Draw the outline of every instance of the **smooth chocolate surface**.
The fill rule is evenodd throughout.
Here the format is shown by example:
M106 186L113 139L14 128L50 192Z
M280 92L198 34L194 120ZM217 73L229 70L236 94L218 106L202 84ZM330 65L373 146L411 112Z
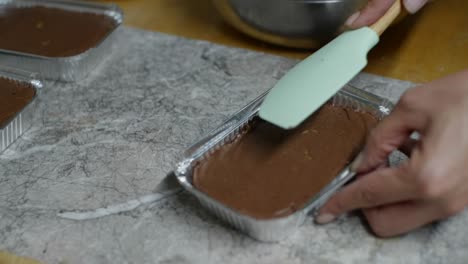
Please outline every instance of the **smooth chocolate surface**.
M115 28L116 24L115 20L109 17L104 15L65 10L38 6L21 8L5 5L0 7L0 49L8 50L50 57L65 57L77 55L87 50L96 46Z
M363 145L370 129L376 125L378 119L367 113L354 112L354 110L330 105L325 105L299 127L291 131L283 130L259 119L254 121L249 129L232 143L225 145L197 165L194 173L194 185L200 190L226 205L242 213L261 219L275 218L288 215L303 207L309 200L337 176L358 152Z
M0 78L0 129L2 128L22 110L31 102L35 95L35 89L30 85L26 83L16 81L4 78Z

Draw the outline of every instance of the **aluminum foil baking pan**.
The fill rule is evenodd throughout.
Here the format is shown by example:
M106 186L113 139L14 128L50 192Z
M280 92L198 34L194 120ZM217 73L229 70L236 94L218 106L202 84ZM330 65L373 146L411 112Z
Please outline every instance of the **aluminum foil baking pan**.
M123 22L123 13L118 6L111 4L102 4L79 1L65 0L0 0L0 5L7 5L17 7L22 7L41 6L81 12L95 13L109 16L116 21L116 27L97 46L77 55L69 57L49 57L19 52L0 49L0 65L6 66L32 72L38 73L41 78L54 80L69 81L76 81L84 78L104 60L111 52L114 49L117 30Z
M260 105L266 94L264 94L235 114L218 128L214 130L201 140L186 151L183 160L179 162L176 168L175 173L180 183L187 191L195 196L210 211L236 228L259 241L272 242L280 240L292 233L299 226L304 222L307 216L314 216L317 211L327 200L332 195L347 182L355 176L348 168L344 168L342 172L328 185L317 194L306 206L292 214L284 217L271 219L256 219L247 215L244 215L228 207L195 188L193 184L193 174L194 168L199 161L208 157L216 150L225 144L232 142L246 127L249 122L254 118L258 116L258 112ZM330 100L334 105L350 107L358 111L364 111L372 114L381 119L390 113L393 107L391 102L377 96L353 87L346 86L336 95Z
M5 150L30 128L34 122L38 103L37 99L41 89L43 86L42 82L36 78L36 74L14 69L4 67L0 67L0 78L4 78L31 85L35 90L35 95L31 102L27 105L19 112L14 116L12 120L0 128L0 155Z

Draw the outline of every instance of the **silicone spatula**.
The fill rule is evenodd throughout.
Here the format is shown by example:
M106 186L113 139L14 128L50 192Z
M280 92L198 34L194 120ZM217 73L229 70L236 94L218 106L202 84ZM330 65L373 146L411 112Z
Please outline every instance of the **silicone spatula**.
M266 96L259 110L259 117L284 129L290 129L299 125L325 103L362 70L367 64L367 54L379 41L379 37L398 16L402 8L401 0L397 0L391 7L384 16L371 26L343 33L309 57L296 65L284 76L277 83Z

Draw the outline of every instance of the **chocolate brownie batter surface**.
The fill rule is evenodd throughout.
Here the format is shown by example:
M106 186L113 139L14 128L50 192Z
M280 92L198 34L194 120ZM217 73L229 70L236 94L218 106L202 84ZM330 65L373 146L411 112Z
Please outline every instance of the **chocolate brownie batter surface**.
M15 81L4 78L0 78L0 129L4 128L5 125L10 121L22 110L31 102L35 95L35 90L30 84Z
M329 105L325 105L299 127L290 131L283 130L259 119L254 121L248 130L232 143L225 145L205 160L201 161L195 168L194 185L200 190L233 209L259 219L266 219L286 216L300 209L315 195L338 175L357 153L363 145L369 130L376 125L377 119L370 114L357 112L351 109Z
M5 5L0 7L0 49L8 50L38 55L50 57L65 57L77 55L85 51L98 45L116 26L116 21L112 18L104 15L65 10L40 6L34 7L16 7Z

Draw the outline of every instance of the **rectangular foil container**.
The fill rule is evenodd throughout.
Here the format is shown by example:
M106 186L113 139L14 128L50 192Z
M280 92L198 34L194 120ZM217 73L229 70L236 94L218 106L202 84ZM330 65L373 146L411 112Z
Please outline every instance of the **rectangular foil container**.
M31 127L34 121L34 115L37 109L38 103L37 97L40 92L40 90L43 86L42 82L35 78L35 74L23 71L0 67L0 78L4 78L31 85L35 90L35 95L31 102L27 105L18 113L14 116L12 120L8 122L4 127L0 127L0 154L5 150L21 136L25 132Z
M97 46L77 55L68 57L50 57L0 49L0 65L32 72L38 73L41 78L55 80L70 82L76 81L84 78L104 60L114 48L117 30L123 22L123 13L117 5L109 4L101 4L81 1L65 0L0 0L0 6L5 5L16 7L27 7L38 6L62 9L66 10L100 14L108 16L112 18L116 21L116 27Z
M242 132L253 118L257 117L260 105L267 94L263 94L234 115L220 126L191 147L185 153L185 157L177 165L175 172L177 178L180 183L188 192L197 197L201 204L221 219L255 239L266 242L273 242L278 241L293 233L306 220L307 216L314 216L317 211L329 198L334 193L355 176L348 168L344 168L331 183L324 188L301 209L290 215L284 217L271 219L257 219L240 213L230 208L195 188L193 184L194 168L198 162L209 157L215 151L225 144L230 143ZM346 86L330 100L334 105L351 107L357 111L364 111L374 115L381 120L391 112L393 105L390 101L351 86Z

